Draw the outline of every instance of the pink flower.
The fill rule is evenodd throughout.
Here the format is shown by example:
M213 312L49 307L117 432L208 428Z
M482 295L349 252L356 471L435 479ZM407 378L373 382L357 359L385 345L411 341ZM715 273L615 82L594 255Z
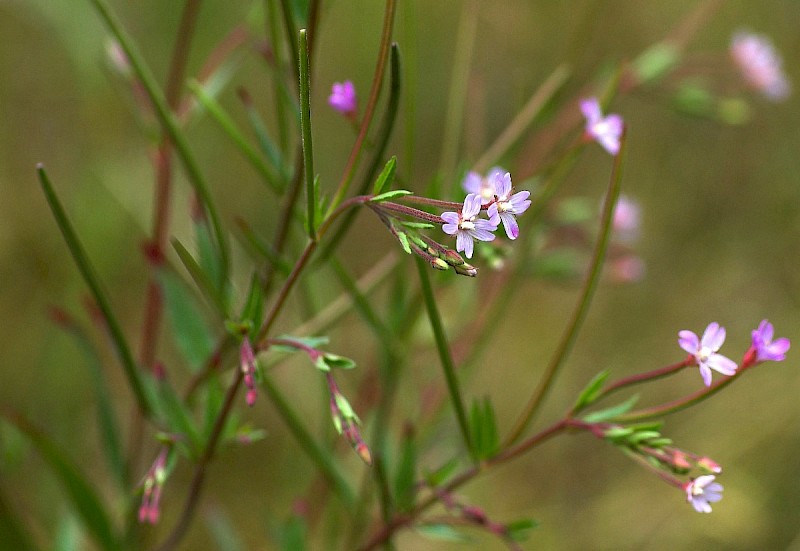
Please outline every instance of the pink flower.
M752 347L755 351L756 357L756 362L769 361L783 361L785 358L785 353L790 349L790 342L788 338L779 338L773 342L774 332L773 325L765 319L761 321L757 329L752 331Z
M502 221L504 228L509 239L516 239L519 234L519 229L515 216L523 213L530 207L531 201L527 199L530 195L530 191L521 191L515 194L511 195L513 188L510 173L501 174L500 172L492 174L496 198L496 201L489 206L488 213L491 220L497 217Z
M785 99L790 94L790 86L782 70L782 60L767 37L746 32L737 32L732 39L730 49L731 55L748 84L765 95L769 100L776 101Z
M456 248L458 252L464 251L467 258L471 258L473 253L473 239L484 241L491 241L495 239L495 235L491 232L495 231L500 221L496 215L488 219L477 219L481 209L481 196L474 194L470 194L465 198L463 207L460 213L452 212L443 212L440 217L446 222L442 227L443 231L450 235L456 235Z
M646 272L646 266L643 260L639 257L633 254L628 254L610 260L609 266L611 277L616 283L633 283L641 281L644 277Z
M160 514L160 501L163 486L167 478L167 456L168 452L167 448L163 448L148 471L143 483L143 490L142 501L138 513L138 519L140 523L157 524Z
M328 98L328 102L331 107L346 116L354 116L357 111L357 100L355 88L352 82L348 80L342 83L334 83L332 86L332 92Z
M684 485L683 489L686 493L688 502L692 505L697 512L708 513L712 511L710 503L721 501L723 488L719 483L714 482L716 477L713 475L702 475Z
M637 203L624 195L620 195L615 207L612 224L612 227L616 237L623 241L628 242L634 241L638 236L640 225L640 209Z
M621 116L617 114L613 114L603 117L599 101L595 98L591 98L580 101L580 108L587 120L585 129L586 135L597 142L612 155L616 156L620 148L620 138L622 134L624 124Z
M724 375L731 376L735 374L738 365L728 358L717 353L725 340L726 334L725 329L715 322L711 322L706 329L701 340L694 332L686 330L679 331L679 345L695 358L705 385L710 387L712 378L711 369Z
M496 173L501 175L507 171L497 167L490 169L485 178L473 171L469 171L462 182L462 187L469 193L479 195L481 198L482 205L487 205L493 201L496 194L494 180Z

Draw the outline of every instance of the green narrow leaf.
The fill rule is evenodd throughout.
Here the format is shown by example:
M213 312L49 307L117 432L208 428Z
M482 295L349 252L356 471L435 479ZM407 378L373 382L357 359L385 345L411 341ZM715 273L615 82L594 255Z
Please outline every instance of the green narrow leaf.
M92 265L53 188L42 164L37 166L37 171L42 188L57 224L65 240L74 260L98 307L102 313L113 345L135 397L140 410L147 415L151 412L151 408L145 397L140 371L134 359L119 323L110 306L109 302Z
M395 476L394 485L395 502L398 512L406 512L411 511L415 503L416 495L416 473L417 453L416 442L412 430L406 430L401 445L400 455Z
M490 400L487 396L483 401L477 399L473 401L470 418L472 434L472 440L476 454L479 459L486 459L494 455L498 448L499 442L495 414Z
M215 343L210 330L202 314L197 306L195 297L174 272L167 270L159 270L158 279L164 293L166 311L173 330L173 335L179 350L193 372L199 371L213 352L215 348Z
M307 547L306 543L307 539L307 524L304 518L298 515L293 514L287 520L282 527L280 537L280 543L282 551L306 551Z
M216 310L221 317L227 318L226 307L225 302L218 292L212 281L200 266L191 254L179 240L173 238L172 243L173 247L186 270L203 295Z
M256 149L241 132L231 117L226 113L222 107L204 88L198 81L191 79L188 84L189 90L229 137L239 151L260 176L263 182L268 185L277 193L281 193L281 187L277 185L277 179L275 175L266 164Z
M513 541L521 542L529 539L531 531L539 527L539 522L532 519L519 519L521 520L514 521L506 525L506 532Z
M259 113L255 107L249 95L244 89L239 88L239 96L242 101L251 128L256 136L257 141L262 152L279 174L281 179L279 192L283 192L290 178L290 170L287 166L279 148L275 145L267 127ZM282 104L279 100L277 103Z
M241 320L246 323L249 323L253 329L253 335L250 337L254 337L263 320L263 315L264 299L263 290L257 274L254 272L251 277L250 285L244 307L242 310Z
M453 458L434 471L425 473L424 477L428 485L435 488L444 484L455 472L459 464L458 458Z
M307 30L302 28L299 33L298 48L299 80L302 148L303 154L305 180L306 182L307 222L309 237L312 241L316 241L317 219L317 201L314 169L313 148L310 113L310 85Z
M212 434L214 425L216 421L217 416L223 405L225 392L217 374L207 378L205 385L205 408L203 426L203 431L204 439L206 439Z
M405 232L399 231L396 234L399 241L404 251L408 254L412 254L412 252L409 241L408 236Z
M156 381L159 410L170 432L180 434L187 438L177 440L178 445L183 445L191 458L196 458L202 447L201 437L193 420L191 413L185 404L180 400L172 386L165 382Z
M413 192L406 190L394 190L379 194L371 198L369 202L380 202L395 198L413 194Z
M377 196L383 193L387 187L391 187L394 180L396 169L397 158L394 155L386 164L383 170L378 177L373 188L373 195Z
M584 409L596 400L601 390L603 385L608 378L610 373L607 369L597 374L587 385L580 394L572 410L575 413Z
M200 217L194 221L195 236L198 255L198 263L210 282L215 283L214 287L218 295L226 306L227 312L227 303L228 283L224 276L224 268L217 250L214 245L210 228L205 217Z
M356 363L351 359L331 353L324 353L321 358L322 360L329 369L342 369L346 370L356 367Z
M272 246L265 243L260 239L249 225L242 220L238 220L237 223L243 238L242 243L244 247L257 262L261 262L265 260L281 275L286 276L291 272L292 266L284 259L273 250Z
M467 534L459 530L448 524L434 523L429 524L417 525L414 529L423 536L432 540L456 543L468 543L474 541Z
M84 539L84 535L78 520L70 514L65 515L59 521L54 540L54 551L80 551L86 545L82 543ZM0 539L5 544L4 540Z
M74 507L74 510L81 519L92 536L101 548L111 550L119 549L119 543L115 535L109 518L101 501L89 483L76 466L57 445L20 415L8 416L7 420L15 426L32 442L55 475L62 483Z
M584 421L590 423L594 423L608 421L631 410L639 399L639 395L635 395L624 402L615 406L595 412L593 412L583 417Z

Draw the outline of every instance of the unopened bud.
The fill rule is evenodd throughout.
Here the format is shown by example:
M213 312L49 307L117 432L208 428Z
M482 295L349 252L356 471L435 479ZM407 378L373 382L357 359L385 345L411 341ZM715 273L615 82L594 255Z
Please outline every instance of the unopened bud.
M441 257L449 264L453 266L460 266L465 264L463 257L456 252L448 248Z
M697 460L697 464L700 469L706 471L710 473L719 474L722 472L722 467L717 463L711 459L707 457L702 457Z
M447 262L440 258L432 258L430 261L430 265L437 270L441 270L446 271L450 269L450 267Z
M453 267L458 275L464 275L470 277L477 277L477 269L473 266L465 262L465 263Z

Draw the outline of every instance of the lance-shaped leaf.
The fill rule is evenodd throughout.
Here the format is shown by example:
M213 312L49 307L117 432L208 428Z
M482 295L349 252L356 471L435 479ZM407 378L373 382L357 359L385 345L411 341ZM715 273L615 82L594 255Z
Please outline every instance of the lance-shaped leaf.
M164 293L166 309L177 347L194 373L202 367L214 350L215 342L196 301L200 300L187 289L182 280L173 272L166 270L159 270L158 278Z
M589 423L595 423L608 421L631 410L638 400L639 396L635 395L624 402L612 407L588 414L582 418L583 420Z
M377 196L383 193L387 187L391 187L395 176L397 159L394 155L386 164L383 170L376 180L373 190L373 195Z

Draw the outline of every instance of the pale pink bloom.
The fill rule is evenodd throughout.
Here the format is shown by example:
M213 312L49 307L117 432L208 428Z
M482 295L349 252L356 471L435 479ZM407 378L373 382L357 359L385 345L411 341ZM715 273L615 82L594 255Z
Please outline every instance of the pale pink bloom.
M498 216L488 219L477 219L481 209L481 196L474 194L468 194L464 201L461 213L451 212L443 212L440 217L445 221L442 228L445 233L456 236L456 248L458 252L464 251L468 259L472 257L474 245L472 240L489 241L495 240L495 235L491 232L495 231L500 221Z
M702 475L684 485L683 489L686 492L687 500L694 508L697 512L708 513L712 511L710 504L721 500L723 488L719 483L714 482L716 477L713 475Z
M633 283L641 281L644 277L646 272L646 266L643 260L639 257L633 254L628 254L611 260L609 265L611 277L615 282L622 283Z
M580 101L580 107L587 121L585 129L586 134L598 143L612 155L616 156L620 149L620 140L624 125L622 117L617 114L613 114L603 117L599 101L595 97L586 99Z
M327 101L331 107L346 116L353 116L357 111L357 98L354 84L349 80L342 83L334 83L332 86L332 91Z
M497 173L493 173L493 179L496 201L488 207L488 214L491 220L498 216L502 222L507 235L509 239L516 239L519 234L519 228L516 219L516 215L524 213L530 206L532 201L528 200L530 192L526 190L516 193L512 195L513 188L510 173L506 172L505 174Z
M769 100L776 101L785 99L790 94L790 86L783 72L781 59L766 36L745 32L737 32L732 39L730 49L731 55L748 84L765 95Z
M481 205L487 205L493 201L496 194L494 180L496 174L503 175L506 171L499 167L493 167L487 174L485 178L473 171L469 171L462 182L462 187L469 193L475 194L481 196Z
M251 407L254 405L257 398L257 390L255 377L256 375L256 361L253 349L249 339L246 335L240 346L240 366L243 374L243 378L246 389L246 403Z
M752 331L752 348L755 350L757 362L770 361L784 361L786 352L790 349L790 342L788 338L780 338L773 341L774 335L774 326L765 319L762 321L757 329Z
M725 329L715 322L711 322L706 329L701 340L694 332L686 330L679 331L679 346L695 358L705 385L710 387L712 379L712 369L724 375L731 376L736 373L737 364L728 358L717 353L725 340L726 334Z

